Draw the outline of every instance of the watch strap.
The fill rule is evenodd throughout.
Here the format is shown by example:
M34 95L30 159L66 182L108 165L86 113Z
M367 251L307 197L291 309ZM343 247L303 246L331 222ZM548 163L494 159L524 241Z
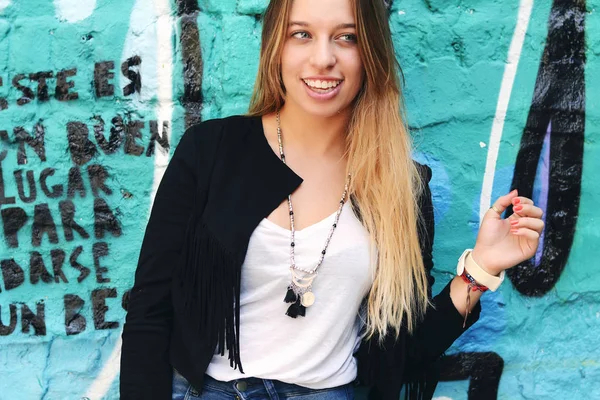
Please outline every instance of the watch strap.
M492 291L496 291L503 281L505 277L505 271L502 271L499 276L492 275L487 272L472 259L472 249L466 249L462 254L458 261L457 268L457 273L460 277L465 269L475 280L479 284L486 287Z

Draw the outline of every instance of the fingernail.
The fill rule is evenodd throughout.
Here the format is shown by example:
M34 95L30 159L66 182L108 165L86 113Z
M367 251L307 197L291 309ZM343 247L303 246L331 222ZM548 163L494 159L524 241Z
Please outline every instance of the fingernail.
M512 226L514 226L518 225L519 221L518 220L514 220L510 222Z
M518 229L511 229L511 233L518 233Z
M520 211L524 208L523 207L522 205L518 205L514 207L514 210L516 211Z
M513 202L515 205L520 203L521 200L519 198L515 198L514 197Z

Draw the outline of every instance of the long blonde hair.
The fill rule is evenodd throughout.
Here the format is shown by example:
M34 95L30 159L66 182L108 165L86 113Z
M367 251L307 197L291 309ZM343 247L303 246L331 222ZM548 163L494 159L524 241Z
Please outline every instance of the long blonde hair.
M399 79L400 67L396 60L386 11L383 0L352 0L356 19L359 52L365 71L365 82L354 104L347 137L348 170L351 174L350 194L358 206L362 222L370 234L377 255L373 285L369 293L366 337L377 335L383 340L391 327L397 337L403 324L412 332L418 319L422 317L428 303L427 278L422 259L417 226L419 220L418 197L423 189L416 166L411 157L411 142L405 116L403 99ZM263 18L262 40L258 73L248 114L257 116L271 113L281 108L285 101L285 90L281 77L281 58L292 0L271 0Z

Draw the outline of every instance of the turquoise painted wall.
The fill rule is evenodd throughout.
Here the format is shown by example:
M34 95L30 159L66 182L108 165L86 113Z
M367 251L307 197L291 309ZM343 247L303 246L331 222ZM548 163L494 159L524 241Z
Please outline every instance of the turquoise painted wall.
M154 191L166 164L186 125L195 121L245 112L256 73L261 25L256 16L263 11L267 0L133 1L99 0L0 0L0 235L0 399L118 399L118 360L126 294L130 287ZM497 392L497 399L600 398L600 277L596 275L600 233L594 212L600 193L592 174L599 170L600 0L589 0L576 26L585 36L584 61L574 53L568 59L586 79L584 87L571 75L537 79L542 64L552 58L552 49L576 49L580 45L572 34L555 41L558 17L552 1L397 0L391 5L390 18L399 59L406 78L405 92L416 145L415 157L429 164L434 172L432 183L436 213L435 271L437 291L450 277L461 250L474 244L482 194L491 189L492 198L508 190L515 177L535 178L533 196L548 204L548 218L568 217L546 221L554 234L572 231L572 245L562 247L547 241L545 256L523 269L556 270L561 254L567 258L562 272L549 275L559 279L541 290L522 276L511 276L498 292L484 295L482 320L454 344L445 375L434 396L439 399L475 399L477 391ZM553 114L537 168L528 172L519 167L518 156L532 152L526 134L531 107L544 84L560 98L554 102L583 116L584 130L556 130L560 119ZM519 18L527 23L512 90L506 94L509 53ZM568 133L581 135L583 173L578 175L565 156L572 145L554 147ZM553 195L557 180L568 187L580 178L582 190L576 195ZM572 99L564 89L577 84L586 103ZM499 144L497 161L485 170L494 140ZM503 98L507 101L506 114L496 112ZM552 113L556 107L544 103L540 113ZM523 16L531 2L530 17Z

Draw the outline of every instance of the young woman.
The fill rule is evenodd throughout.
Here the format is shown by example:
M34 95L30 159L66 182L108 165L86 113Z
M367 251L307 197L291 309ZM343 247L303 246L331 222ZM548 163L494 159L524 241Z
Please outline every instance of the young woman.
M498 199L485 216L473 250L462 253L456 277L431 300L433 211L428 184L431 170L413 162L392 41L383 0L272 0L265 12L259 70L249 115L208 121L188 129L181 140L158 190L142 247L123 335L121 394L123 399L351 399L354 387L368 387L370 399L397 399L404 384L411 398L431 396L435 385L433 366L444 350L479 317L479 295L488 288L495 290L502 281L504 270L534 255L543 226L540 209L514 191ZM504 220L500 215L512 204L514 213Z

